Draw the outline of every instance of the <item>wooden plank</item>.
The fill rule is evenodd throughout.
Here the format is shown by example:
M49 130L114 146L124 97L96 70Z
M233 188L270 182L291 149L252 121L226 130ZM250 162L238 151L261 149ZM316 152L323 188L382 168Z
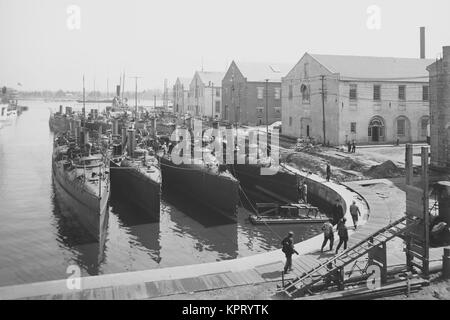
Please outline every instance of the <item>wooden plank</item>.
M227 278L232 284L234 286L239 286L245 284L246 284L246 282L238 276L237 276L235 272L228 272L222 275Z
M187 292L193 292L205 290L207 289L207 285L197 277L191 277L193 278L188 278L180 279L181 284L182 286L186 291Z
M113 293L113 287L111 286L109 287L95 288L93 294L93 298L97 300L111 300L114 298Z
M423 212L424 205L423 200L423 191L421 188L413 187L415 186L406 185L406 211L408 215L413 216L420 218L423 218L424 215Z

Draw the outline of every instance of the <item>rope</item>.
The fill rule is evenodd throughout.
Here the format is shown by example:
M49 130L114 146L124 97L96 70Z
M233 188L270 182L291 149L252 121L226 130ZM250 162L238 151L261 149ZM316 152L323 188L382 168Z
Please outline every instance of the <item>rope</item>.
M242 192L247 201L250 205L255 214L258 215L258 211L253 205L243 188L242 188L240 184L239 183L239 188ZM264 221L262 221L266 226L279 240L283 240L283 238L277 233ZM232 166L235 177L236 175L234 165Z

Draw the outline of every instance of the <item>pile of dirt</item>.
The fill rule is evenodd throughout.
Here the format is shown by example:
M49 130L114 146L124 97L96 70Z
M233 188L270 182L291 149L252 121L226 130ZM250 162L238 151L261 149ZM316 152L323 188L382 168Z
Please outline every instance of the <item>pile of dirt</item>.
M365 176L366 175L376 179L387 178L399 177L404 175L404 169L402 169L398 167L390 160L389 160L379 165L372 166L370 169L365 172Z

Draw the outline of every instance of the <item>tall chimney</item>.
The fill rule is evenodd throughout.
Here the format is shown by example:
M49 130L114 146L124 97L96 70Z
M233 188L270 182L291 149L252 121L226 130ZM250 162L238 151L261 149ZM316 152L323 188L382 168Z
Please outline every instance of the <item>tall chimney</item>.
M128 137L127 152L129 157L133 157L136 146L135 130L133 129L128 129Z
M425 59L425 27L420 27L420 59Z

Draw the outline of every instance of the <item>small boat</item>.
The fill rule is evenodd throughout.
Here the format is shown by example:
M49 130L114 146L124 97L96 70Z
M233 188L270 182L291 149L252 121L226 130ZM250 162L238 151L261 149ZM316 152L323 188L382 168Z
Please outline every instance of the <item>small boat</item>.
M317 207L315 207L309 204L301 203L297 203L285 205L279 205L275 203L257 203L256 205L258 210L258 214L252 214L249 218L252 223L257 225L260 224L307 224L324 223L330 219L326 216L321 214ZM260 212L262 208L265 211Z

